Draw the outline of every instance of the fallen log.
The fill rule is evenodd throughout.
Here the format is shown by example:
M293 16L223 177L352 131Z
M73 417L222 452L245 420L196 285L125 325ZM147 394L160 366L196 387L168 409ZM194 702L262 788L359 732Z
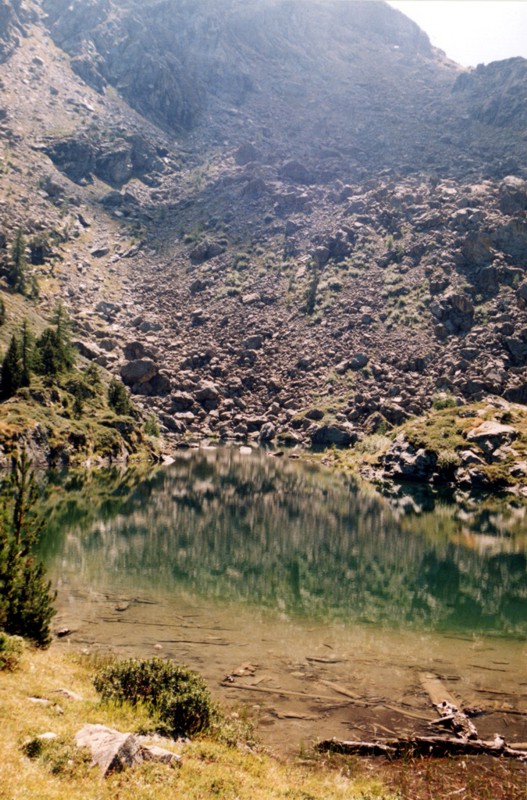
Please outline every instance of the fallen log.
M398 758L408 756L419 756L440 757L453 756L484 755L517 759L527 763L527 751L511 748L501 737L497 736L491 741L485 741L477 739L464 740L452 737L426 736L417 736L409 738L400 738L381 740L372 742L339 740L335 739L325 740L316 745L317 750L323 752L331 752L348 755L386 756L392 758Z
M463 739L478 740L478 733L476 728L464 710L459 708L459 702L447 691L442 682L436 675L429 673L420 673L419 678L422 686L429 696L432 703L438 711L440 718L431 722L430 725L440 725L449 729L458 736Z
M420 672L419 675L419 679L422 687L428 695L432 703L436 708L445 702L453 706L459 706L458 700L451 695L447 690L439 677L431 673Z

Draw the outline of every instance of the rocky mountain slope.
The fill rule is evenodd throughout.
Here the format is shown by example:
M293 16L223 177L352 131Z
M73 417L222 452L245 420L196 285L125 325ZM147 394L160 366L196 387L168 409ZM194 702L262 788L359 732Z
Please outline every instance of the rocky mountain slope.
M416 25L382 1L262 0L258 3L173 0L21 0L17 2L0 4L0 131L2 136L0 226L4 262L17 229L25 231L40 288L39 315L63 295L76 324L81 354L123 378L138 402L158 415L163 429L181 439L211 436L322 444L350 444L362 433L386 428L427 410L435 398L453 395L459 404L495 395L515 404L527 404L527 215L526 60L516 58L466 71L435 50Z

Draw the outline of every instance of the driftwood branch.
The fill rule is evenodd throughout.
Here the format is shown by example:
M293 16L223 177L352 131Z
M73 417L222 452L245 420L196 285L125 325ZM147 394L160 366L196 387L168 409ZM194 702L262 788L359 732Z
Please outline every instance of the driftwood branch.
M479 740L478 733L474 723L470 720L466 710L460 709L458 701L447 691L442 682L436 675L429 673L420 673L419 678L422 686L429 696L432 703L439 713L439 719L433 720L430 724L444 727L462 739Z
M438 676L430 673L420 673L419 677L421 685L439 714L439 718L430 722L431 725L441 726L449 730L455 736L419 736L392 738L370 742L364 741L348 741L335 739L325 740L316 745L316 750L351 755L382 756L393 758L408 756L423 756L434 757L480 755L511 758L527 762L527 749L509 746L502 737L496 735L492 741L485 741L479 738L477 730L469 717L470 711L462 709L458 700L450 694ZM341 686L325 681L325 684L343 693Z
M334 739L323 741L316 745L316 750L351 755L385 756L392 758L398 758L410 755L436 757L471 755L485 755L512 758L527 762L527 751L516 749L509 747L503 739L497 735L493 741L473 740L466 740L450 737L430 736L432 737L416 736L415 737L380 740L375 742L353 741L346 741Z

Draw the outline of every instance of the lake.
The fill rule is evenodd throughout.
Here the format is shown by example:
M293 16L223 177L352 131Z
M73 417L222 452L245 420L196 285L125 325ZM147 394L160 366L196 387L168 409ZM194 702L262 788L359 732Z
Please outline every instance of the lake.
M434 673L461 703L485 711L476 721L481 735L499 732L511 741L527 741L527 516L524 504L495 505L487 498L452 498L424 487L390 490L388 497L358 486L350 477L305 462L233 449L182 450L172 465L148 471L75 473L49 476L44 499L48 525L41 551L58 594L55 627L70 629L59 645L96 653L110 649L120 655L166 655L203 673L216 697L236 706L255 721L260 737L279 751L292 751L318 737L363 738L426 730L436 715L421 681L424 673Z

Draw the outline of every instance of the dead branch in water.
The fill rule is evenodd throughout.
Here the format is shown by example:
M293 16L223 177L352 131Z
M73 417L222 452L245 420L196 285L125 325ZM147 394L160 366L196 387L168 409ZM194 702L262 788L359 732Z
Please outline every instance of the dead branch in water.
M474 740L467 740L451 737L432 736L434 737L416 736L414 737L389 739L372 742L360 741L347 741L334 739L322 741L315 746L318 751L338 753L348 755L381 756L392 758L398 758L406 756L423 756L436 757L478 755L483 755L512 758L527 762L527 751L509 747L501 737L497 736L492 741Z

